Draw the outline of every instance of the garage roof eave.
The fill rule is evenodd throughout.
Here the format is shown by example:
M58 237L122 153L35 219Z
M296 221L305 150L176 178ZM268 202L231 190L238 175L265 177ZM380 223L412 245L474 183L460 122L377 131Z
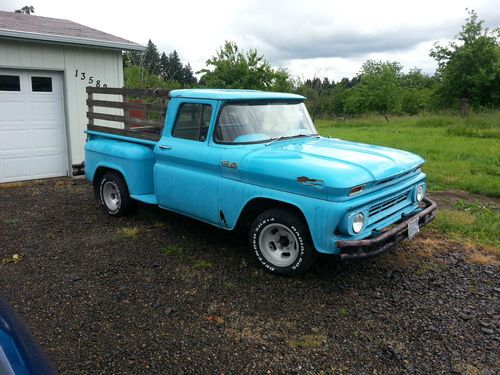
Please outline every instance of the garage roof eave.
M114 49L128 51L142 51L146 49L146 47L135 43L124 43L112 41L101 40L68 36L21 31L10 30L6 29L0 29L0 38L18 39L22 39L30 41L39 41L64 44L77 45L91 47L96 47Z

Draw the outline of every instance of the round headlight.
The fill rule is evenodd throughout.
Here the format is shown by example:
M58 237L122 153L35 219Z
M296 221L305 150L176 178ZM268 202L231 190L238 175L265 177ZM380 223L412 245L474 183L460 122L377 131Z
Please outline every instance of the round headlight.
M355 215L352 225L352 228L353 232L357 234L360 233L363 228L365 223L365 219L363 214L361 213L359 213Z
M417 202L421 202L424 197L424 189L423 185L419 185L417 188L416 194L416 198Z

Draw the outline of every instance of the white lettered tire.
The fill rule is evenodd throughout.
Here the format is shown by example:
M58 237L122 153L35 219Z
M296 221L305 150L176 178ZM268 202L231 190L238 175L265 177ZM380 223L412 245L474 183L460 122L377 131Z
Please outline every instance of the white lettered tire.
M306 272L313 264L315 260L315 250L312 243L307 225L302 218L293 211L283 208L273 208L262 213L256 218L251 226L249 234L250 246L258 261L266 271L278 275L291 276L300 274Z
M127 214L132 207L132 200L129 194L128 188L125 181L121 175L115 172L110 171L103 175L99 183L99 196L100 202L103 208L109 215L118 217Z

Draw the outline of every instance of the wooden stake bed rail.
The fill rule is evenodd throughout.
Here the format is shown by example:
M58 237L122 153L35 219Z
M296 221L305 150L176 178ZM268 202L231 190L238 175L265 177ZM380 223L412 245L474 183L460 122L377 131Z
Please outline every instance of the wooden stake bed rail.
M89 122L87 128L89 130L131 137L156 141L160 139L162 132L169 95L169 91L161 89L142 89L90 87L85 88L88 95L86 103L88 107L87 117ZM95 111L95 107L106 108L110 108L115 112L119 112L123 111L123 114L112 114ZM95 99L95 95L113 95L117 97L117 101L100 98ZM107 124L109 121L123 124L123 128L116 128ZM101 120L97 126L95 120Z

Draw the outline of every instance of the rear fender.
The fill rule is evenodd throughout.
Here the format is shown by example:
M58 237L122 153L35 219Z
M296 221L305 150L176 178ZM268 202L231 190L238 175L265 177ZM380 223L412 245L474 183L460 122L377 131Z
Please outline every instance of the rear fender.
M124 142L108 139L95 139L88 141L85 147L86 166L85 171L86 178L93 183L96 172L99 168L104 168L117 171L122 174L127 184L130 194L154 194L153 173L153 168L155 160L152 146L128 142Z

